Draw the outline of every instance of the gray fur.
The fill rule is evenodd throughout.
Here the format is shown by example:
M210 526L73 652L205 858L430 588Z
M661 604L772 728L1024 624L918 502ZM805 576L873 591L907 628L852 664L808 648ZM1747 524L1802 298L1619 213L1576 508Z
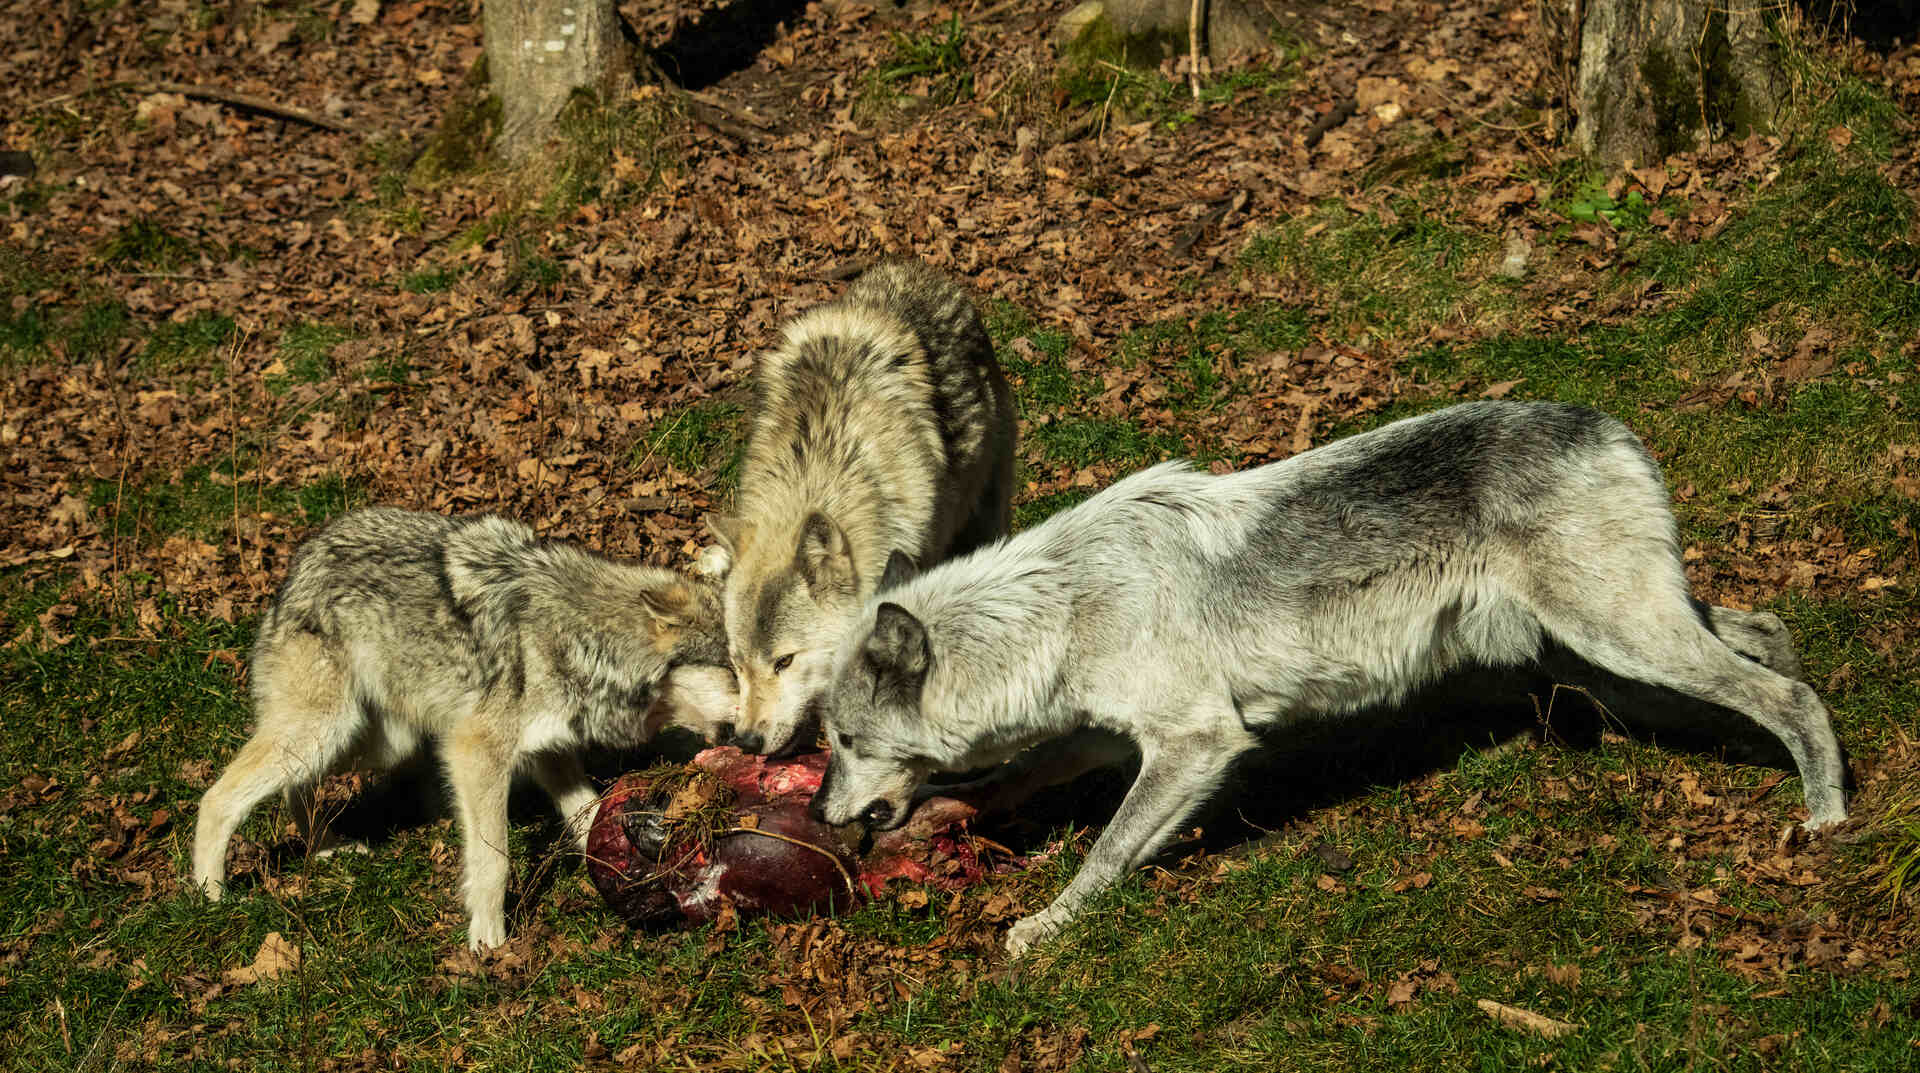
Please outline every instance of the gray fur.
M646 741L671 717L704 731L730 716L734 699L715 587L665 570L615 562L572 545L539 541L526 525L495 517L457 519L375 507L338 518L305 543L263 617L251 660L256 730L201 803L194 853L194 881L213 898L221 896L229 838L245 815L273 792L282 792L312 845L324 846L327 835L311 808L310 790L327 773L354 768L386 770L410 756L427 737L440 740L466 849L465 889L473 947L503 942L508 784L523 767L552 795L582 846L596 796L577 752L587 742L626 747Z
M836 749L815 807L833 824L877 814L903 821L914 790L931 772L978 770L1063 736L1092 745L1081 759L1101 763L1129 742L1143 757L1138 779L1074 880L1046 910L1015 925L1007 942L1016 953L1061 927L1087 899L1152 855L1262 735L1401 699L1455 667L1533 664L1549 639L1604 670L1743 713L1782 740L1798 763L1813 829L1844 821L1844 764L1824 707L1808 686L1768 667L1798 669L1776 618L1714 607L1703 614L1688 595L1675 529L1658 468L1629 430L1601 413L1562 405L1482 401L1403 421L1264 467L1214 478L1173 462L1137 474L1007 542L940 566L872 600L839 651L825 722ZM1039 766L1068 767L1077 761L1041 751Z
M977 312L964 288L922 264L903 262L880 265L861 276L839 300L805 313L786 327L782 344L761 356L736 516L709 519L729 562L724 600L731 652L742 689L736 742L751 751L779 752L795 744L827 682L833 648L895 551L927 565L1004 536L1009 523L1015 422L1011 393Z

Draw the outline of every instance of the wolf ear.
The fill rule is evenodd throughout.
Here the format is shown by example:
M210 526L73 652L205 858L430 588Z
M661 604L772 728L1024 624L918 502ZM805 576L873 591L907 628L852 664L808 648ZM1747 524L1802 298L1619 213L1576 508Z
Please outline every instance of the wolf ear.
M709 513L703 516L707 530L726 551L731 559L738 558L752 532L752 525L738 516Z
M855 587L855 573L849 542L840 527L826 514L816 511L809 515L803 526L795 558L795 568L815 595L825 591L852 591Z
M890 554L878 590L891 589L909 581L918 574L918 567L912 558L896 548Z
M916 687L924 677L930 664L930 651L926 632L922 623L906 609L895 603L887 602L879 605L873 629L864 643L864 654L881 683L912 686Z
M681 626L691 621L697 606L697 599L690 585L682 581L642 589L638 598L655 622L656 628Z

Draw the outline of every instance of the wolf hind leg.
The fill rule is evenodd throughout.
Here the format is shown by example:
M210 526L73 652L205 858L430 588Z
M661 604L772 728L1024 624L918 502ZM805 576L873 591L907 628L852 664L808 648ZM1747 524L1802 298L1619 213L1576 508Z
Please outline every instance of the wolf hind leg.
M1704 623L1691 602L1677 561L1655 561L1653 565L1609 581L1624 595L1611 601L1553 598L1535 601L1535 610L1550 633L1578 655L1614 674L1666 688L1743 714L1779 739L1791 754L1802 779L1811 830L1845 821L1845 763L1827 711L1810 687L1740 654ZM1551 594L1581 591L1566 585L1542 585ZM1732 616L1737 631L1752 623Z
M1787 627L1778 616L1768 612L1752 612L1714 605L1704 605L1704 613L1713 632L1733 650L1783 676L1794 679L1804 679L1803 668Z
M286 683L269 666L256 693L259 708L257 729L200 801L193 853L193 884L217 900L224 891L225 867L230 838L244 818L267 797L283 791L296 806L296 822L313 810L297 807L352 748L360 730L360 718L348 708L343 672L325 655L301 672L298 682Z

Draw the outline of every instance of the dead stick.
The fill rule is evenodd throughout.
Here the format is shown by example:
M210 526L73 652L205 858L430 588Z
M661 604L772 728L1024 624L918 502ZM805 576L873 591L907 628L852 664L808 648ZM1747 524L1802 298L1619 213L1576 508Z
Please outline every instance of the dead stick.
M198 86L172 82L159 82L153 87L160 92L213 101L241 109L337 132L366 136L365 132L347 123L306 110L280 104L264 98L215 87Z

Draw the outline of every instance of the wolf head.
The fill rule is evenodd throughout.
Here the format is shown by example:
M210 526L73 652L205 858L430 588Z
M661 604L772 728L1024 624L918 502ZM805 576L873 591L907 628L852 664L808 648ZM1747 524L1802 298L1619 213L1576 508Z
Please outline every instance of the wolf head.
M564 612L551 616L545 641L552 666L581 692L585 736L612 746L632 746L649 740L670 721L709 736L715 727L732 721L738 692L726 661L718 588L665 570L624 564L590 564L591 573L576 577L556 594L567 600Z
M708 525L731 560L723 597L729 656L740 685L739 719L716 740L727 738L747 752L777 754L807 744L818 706L831 680L833 654L860 605L861 591L850 544L843 530L825 513L808 514L795 537L786 540L740 519L709 517Z
M924 625L910 612L893 602L882 602L875 610L871 625L841 650L825 710L825 726L831 745L828 770L809 808L816 819L837 826L860 819L876 830L892 829L906 822L915 790L938 765L928 758L920 704L933 657Z

